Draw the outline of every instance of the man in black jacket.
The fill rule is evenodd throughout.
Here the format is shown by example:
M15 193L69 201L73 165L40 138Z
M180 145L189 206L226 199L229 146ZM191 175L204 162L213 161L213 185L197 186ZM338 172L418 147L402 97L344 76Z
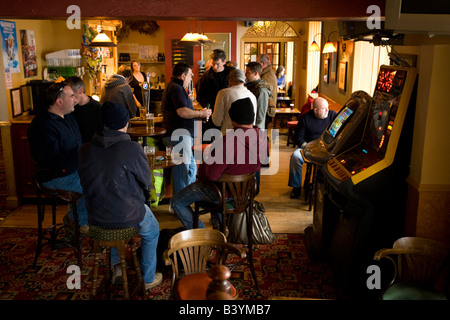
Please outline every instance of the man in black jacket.
M86 206L89 213L89 224L106 227L134 227L138 229L141 236L142 245L141 268L146 289L152 288L162 282L162 273L156 273L156 251L159 234L159 224L150 209L145 203L145 198L143 190L149 188L151 181L151 174L148 163L148 159L139 143L131 141L130 137L126 132L128 127L129 113L124 106L114 102L105 102L102 107L102 119L104 126L103 132L94 134L92 141L82 146L79 153L79 173L86 199ZM111 252L111 264L114 274L113 280L121 278L120 259L114 247Z
M217 94L222 89L229 87L229 74L235 68L226 65L226 55L224 51L219 49L214 49L210 56L212 64L211 66L203 75L199 80L197 87L197 101L205 108L210 107L212 114L214 111L214 107ZM203 133L210 128L217 128L210 118L207 122L202 124Z
M30 146L31 155L37 167L37 175L40 183L47 188L65 190L83 193L78 172L78 150L82 144L82 140L79 128L77 122L72 113L77 102L74 91L65 81L53 84L46 90L46 108L42 108L33 120L28 130L28 138ZM84 197L82 197L77 204L77 214L80 227L80 232L85 235L88 231L87 220L88 220ZM73 222L73 211L69 210L68 214L63 221L69 225Z
M328 101L320 97L314 100L313 105L313 109L301 116L295 129L295 134L294 138L299 148L295 150L291 156L290 161L289 181L288 185L293 188L291 192L291 198L297 198L300 196L302 181L302 166L304 161L300 151L307 143L319 138L323 132L334 119L337 114L334 110L328 110Z

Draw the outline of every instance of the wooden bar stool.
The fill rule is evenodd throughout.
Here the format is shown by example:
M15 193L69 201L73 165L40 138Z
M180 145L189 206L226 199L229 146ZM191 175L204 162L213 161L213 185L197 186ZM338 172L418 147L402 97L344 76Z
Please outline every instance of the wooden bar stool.
M296 144L294 136L295 136L295 129L298 123L298 121L288 121L287 124L288 129L287 146L289 146L290 141L292 138L292 142L294 149L296 145Z
M306 166L306 170L304 183L305 201L308 201L309 207L308 211L311 211L313 202L314 200L315 193L316 177L316 164L312 162L306 162L305 160Z
M106 288L107 298L111 299L111 286L112 278L110 262L111 260L111 248L114 247L116 248L120 257L120 262L122 270L123 286L125 294L125 299L129 300L130 296L127 273L126 258L126 244L130 245L134 263L139 282L135 289L131 294L131 297L140 288L142 288L142 292L145 296L145 287L141 272L139 263L136 252L136 243L133 238L138 235L138 229L132 227L126 228L110 228L90 225L89 231L89 235L93 241L94 261L94 272L92 286L92 296L95 298L102 288L97 284L98 280L98 273L99 261L102 247L106 247L106 258L105 262L106 266Z
M38 171L35 179L37 199L38 223L38 237L33 267L36 266L37 260L45 245L50 244L52 251L59 248L63 248L68 246L72 248L78 261L78 266L82 269L82 259L81 255L82 249L82 240L80 237L80 229L78 221L77 206L77 202L83 195L79 193L71 191L46 188L40 182L40 176ZM60 203L68 204L72 207L74 219L74 223L70 226L59 223L58 225L56 222L56 208ZM45 204L50 204L52 208L52 225L45 230L43 230L43 222L45 215ZM65 238L60 234L63 230L65 233ZM42 243L45 239L46 243Z

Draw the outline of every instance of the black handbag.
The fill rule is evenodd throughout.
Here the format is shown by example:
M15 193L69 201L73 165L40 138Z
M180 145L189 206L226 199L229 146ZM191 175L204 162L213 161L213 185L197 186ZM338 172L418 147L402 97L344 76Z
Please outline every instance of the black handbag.
M273 234L268 220L265 214L266 210L262 203L254 201L253 212L253 222L252 231L253 243L261 245L266 244L271 244L276 240ZM228 238L228 242L236 244L248 244L247 226L248 207L244 213L229 215L228 226L229 233Z

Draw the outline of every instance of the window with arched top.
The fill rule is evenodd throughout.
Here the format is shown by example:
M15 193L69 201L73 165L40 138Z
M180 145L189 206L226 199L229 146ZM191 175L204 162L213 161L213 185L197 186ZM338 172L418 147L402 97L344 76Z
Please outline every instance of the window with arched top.
M256 61L258 54L267 54L271 60L273 69L276 70L279 65L285 63L285 61L280 61L285 54L285 50L284 48L285 42L280 42L280 38L287 38L286 40L299 37L298 36L292 27L288 23L280 21L256 21L251 28L249 28L243 36L245 40L244 45L244 63L246 64L251 61ZM277 41L267 41L261 42L260 39L265 39L270 40L270 38L277 38ZM255 41L252 41L251 38L255 38Z

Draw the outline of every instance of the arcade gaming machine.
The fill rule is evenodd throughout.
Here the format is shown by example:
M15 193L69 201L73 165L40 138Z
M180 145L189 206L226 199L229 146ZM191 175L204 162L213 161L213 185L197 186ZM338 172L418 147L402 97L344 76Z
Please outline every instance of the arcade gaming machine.
M323 175L318 168L335 156L348 150L361 142L369 113L372 103L372 97L364 91L356 91L351 96L344 106L340 110L333 121L323 133L320 138L310 142L301 150L304 159L315 164L316 168L315 172L316 186L323 181ZM315 256L319 255L322 250L322 243L328 240L322 238L328 234L322 230L327 228L327 221L323 221L322 210L316 208L322 204L322 201L316 201L312 226L308 226L305 230L305 244L310 255ZM313 193L317 195L317 189Z
M407 192L406 179L409 173L414 112L413 104L408 108L412 93L415 86L416 68L381 66L379 72L370 110L361 143L331 158L321 169L323 180L317 184L316 209L323 211L313 215L322 217L322 243L315 247L314 237L304 236L313 242L307 245L313 254L317 253L314 249L320 248L322 254L330 260L334 270L337 286L346 296L362 297L365 293L370 294L366 284L368 276L367 267L374 263L373 256L376 250L385 247L391 247L393 242L403 235Z
M309 161L317 164L322 165L336 155L341 153L349 149L355 145L361 142L367 118L372 102L370 95L363 91L356 91L341 109L338 113L333 121L319 138L306 144L302 151L304 158Z

